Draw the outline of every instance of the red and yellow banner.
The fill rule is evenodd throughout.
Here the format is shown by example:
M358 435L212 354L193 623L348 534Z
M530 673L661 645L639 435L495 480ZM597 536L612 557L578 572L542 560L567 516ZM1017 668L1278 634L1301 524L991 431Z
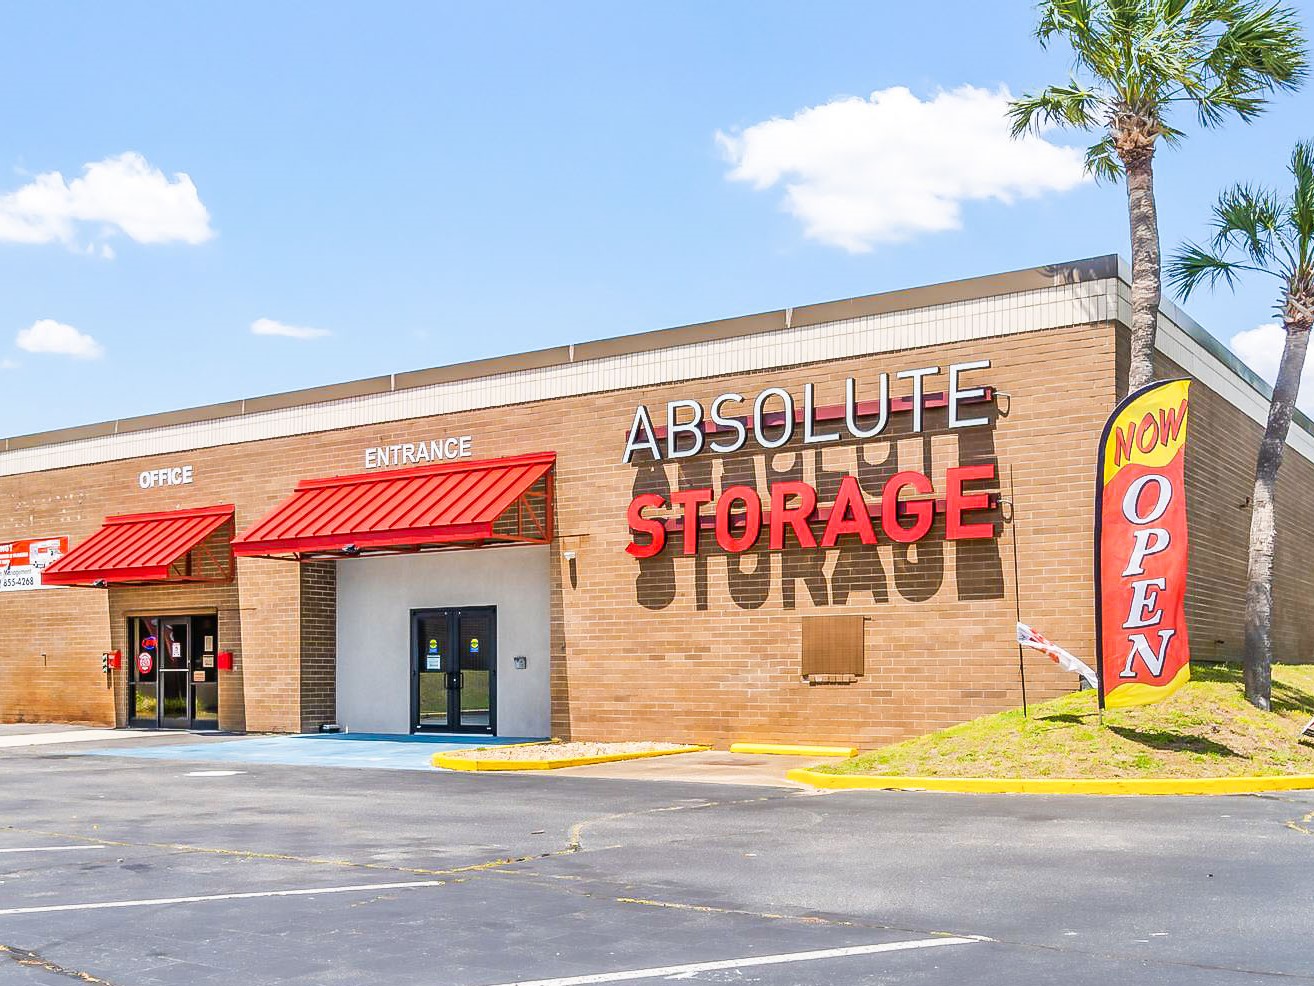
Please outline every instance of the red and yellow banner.
M1099 457L1099 485L1096 509L1096 620L1101 707L1117 708L1148 704L1166 699L1190 680L1189 647L1184 604L1188 565L1188 541L1184 475L1189 406L1189 380L1175 380L1150 384L1122 400L1105 426Z

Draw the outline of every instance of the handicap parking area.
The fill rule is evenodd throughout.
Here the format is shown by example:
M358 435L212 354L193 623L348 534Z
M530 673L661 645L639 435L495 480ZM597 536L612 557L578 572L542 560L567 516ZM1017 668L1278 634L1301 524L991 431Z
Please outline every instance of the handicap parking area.
M1312 798L1081 799L845 792L828 795L782 787L632 777L495 775L195 759L184 748L258 747L264 740L187 739L177 744L125 740L114 755L84 755L80 744L0 751L0 983L31 984L441 984L445 986L573 986L617 982L749 983L776 986L1040 982L1194 984L1312 981L1308 926ZM294 749L370 748L372 743L330 740Z
M491 746L530 742L532 738L494 737L483 735L404 735L353 733L314 734L239 737L190 735L175 742L136 746L115 745L108 748L82 751L88 755L235 765L250 764L276 764L290 766L350 767L401 770L432 770L431 757L436 753Z

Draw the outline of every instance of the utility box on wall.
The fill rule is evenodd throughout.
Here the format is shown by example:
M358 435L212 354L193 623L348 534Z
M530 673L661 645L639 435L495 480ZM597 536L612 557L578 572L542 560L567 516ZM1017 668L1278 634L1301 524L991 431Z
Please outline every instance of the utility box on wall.
M812 684L835 684L852 682L865 673L864 617L857 615L828 615L802 618L801 676Z

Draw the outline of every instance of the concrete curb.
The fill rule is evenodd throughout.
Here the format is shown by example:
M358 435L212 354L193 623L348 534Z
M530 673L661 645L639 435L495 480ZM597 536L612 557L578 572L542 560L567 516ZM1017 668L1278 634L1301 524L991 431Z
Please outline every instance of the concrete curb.
M432 765L438 768L461 771L537 771L686 753L708 751L710 746L685 746L664 750L613 754L588 757L564 758L548 758L537 760L511 760L471 758L467 756L438 753L431 758Z
M1314 789L1314 775L1243 776L1219 778L1112 778L1108 779L1044 778L975 778L851 775L828 774L802 768L789 771L786 776L790 780L824 789L903 790L973 793L1121 795L1228 795Z
M799 745L748 743L734 743L729 747L730 753L745 754L803 756L832 757L850 758L857 755L857 748L836 746Z

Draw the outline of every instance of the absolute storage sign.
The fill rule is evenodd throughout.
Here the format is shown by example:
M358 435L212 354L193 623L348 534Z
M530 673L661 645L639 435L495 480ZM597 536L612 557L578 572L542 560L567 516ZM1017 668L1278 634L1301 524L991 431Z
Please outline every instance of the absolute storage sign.
M639 559L652 558L665 550L670 532L680 532L678 552L689 556L700 553L700 530L709 525L719 548L732 555L750 551L764 535L772 552L786 548L786 535L803 550L838 547L841 538L870 546L881 540L911 545L927 536L939 511L945 513L945 540L991 539L997 534L993 520L981 515L994 507L994 497L976 484L998 480L994 461L947 468L943 495L938 499L930 476L920 470L896 470L881 486L877 503L867 499L856 475L843 476L831 503L821 504L817 487L801 480L775 481L762 491L741 483L698 487L635 495L626 514L632 537L625 551ZM721 394L706 408L698 401L677 400L667 403L664 426L656 425L646 405L637 406L621 461L629 464L639 452L650 462L688 459L708 450L719 455L736 454L751 444L766 454L797 441L795 448L874 439L885 433L894 413L907 412L911 418L904 435L921 435L927 408L945 408L949 430L990 426L990 416L971 413L970 407L994 400L993 388L967 385L967 376L990 368L988 359L951 364L947 369L948 392L928 393L925 382L943 374L939 366L897 372L896 378L911 381L911 396L891 397L889 374L882 373L865 400L854 377L846 380L844 405L818 406L813 383L804 385L801 401L784 388L770 387L751 398L735 393Z
M55 536L51 537L18 539L0 543L0 592L23 591L57 587L41 584L41 572L68 550L68 536Z

